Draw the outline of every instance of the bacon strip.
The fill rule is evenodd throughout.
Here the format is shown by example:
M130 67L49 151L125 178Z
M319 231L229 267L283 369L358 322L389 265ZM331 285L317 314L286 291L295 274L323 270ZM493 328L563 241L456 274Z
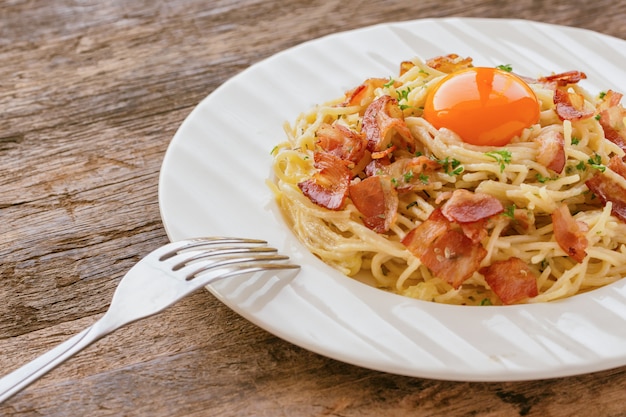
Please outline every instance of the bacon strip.
M488 235L488 232L486 226L486 219L470 223L465 223L460 225L461 230L465 236L469 238L474 244L479 244L482 240L482 239Z
M406 246L409 251L419 258L424 254L435 240L450 229L450 222L444 217L439 208L437 208L430 214L429 218L413 229L403 238L402 243Z
M539 146L536 159L538 163L555 172L560 173L563 171L565 165L566 159L563 134L558 130L543 130L535 139Z
M492 290L506 306L538 295L537 280L535 276L524 261L516 257L512 257L506 260L495 262L489 266L481 268L480 272L484 275L486 281Z
M624 119L626 116L626 110L621 106L620 102L623 95L619 93L609 90L605 95L603 100L598 106L599 122L603 129L606 139L607 139L616 144L626 152L626 127L624 123Z
M400 65L399 75L402 76L412 68L416 65L411 61L402 61Z
M603 173L597 173L585 182L587 186L605 205L607 201L612 201L612 214L626 223L626 189L622 185ZM608 167L613 171L622 176L626 170L626 164L618 157L612 157L609 162Z
M314 157L314 165L319 171L315 173L312 177L297 184L302 191L313 203L332 210L338 210L343 207L348 191L349 184L351 177L350 171L342 160L332 154L324 152L315 152Z
M365 155L366 151L366 140L360 133L353 131L346 127L340 124L335 124L331 125L325 123L320 126L316 133L319 146L325 151L334 155L343 160L348 161L354 164L358 164Z
M464 69L472 67L472 57L462 58L455 54L449 54L444 56L438 56L430 59L426 61L426 65L439 71L445 73L449 74Z
M387 95L383 95L372 102L367 108L363 117L363 121L362 132L367 140L367 149L373 153L383 151L393 144L397 145L399 148L408 150L413 153L415 149L415 142L409 129L404 120L404 116L398 105L397 100Z
M397 193L392 184L390 176L373 176L352 184L349 187L349 195L355 206L363 216L363 222L365 226L379 233L383 233L389 230L389 228L394 222L397 216L397 211L399 199Z
M459 288L464 281L471 277L473 273L477 271L483 258L486 256L487 252L480 244L475 244L467 237L462 232L454 230L449 230L434 241L419 259L434 273L434 275L447 282L455 289Z
M584 72L576 71L568 71L561 73L542 77L537 80L540 82L546 84L554 84L558 86L563 87L568 85L577 83L582 80L588 78Z
M355 105L365 107L369 105L375 99L375 91L377 88L381 88L385 85L390 82L388 79L380 78L369 78L360 85L346 92L346 100L343 104L343 106L351 106Z
M387 168L391 163L390 159L387 157L383 157L385 158L372 159L365 167L363 171L366 176L382 175L388 173Z
M460 224L477 222L488 218L492 216L503 212L504 208L501 202L496 198L488 194L482 193L476 193L463 189L459 189L454 191L449 200L444 203L442 210L443 215L450 221L460 223Z
M614 155L610 159L607 165L607 167L622 177L626 179L626 164L623 159L619 157Z
M580 94L559 89L554 90L554 102L557 115L561 120L577 121L592 117L595 112L591 109L586 109L584 97Z
M442 169L441 164L434 160L423 155L412 158L402 158L392 163L387 159L374 159L365 171L374 175L386 174L395 179L395 184L397 191L401 193L416 190L421 190L429 187L429 183L428 179L423 177Z
M561 204L551 215L554 231L555 238L560 247L571 257L580 264L587 255L586 250L588 243L585 234L589 229L586 223L575 220L571 214L566 204Z
M474 242L461 231L452 229L453 224L442 214L441 209L437 208L431 214L428 219L409 232L402 241L409 251L419 258L425 266L429 268L436 276L457 288L477 271L487 252L480 243Z

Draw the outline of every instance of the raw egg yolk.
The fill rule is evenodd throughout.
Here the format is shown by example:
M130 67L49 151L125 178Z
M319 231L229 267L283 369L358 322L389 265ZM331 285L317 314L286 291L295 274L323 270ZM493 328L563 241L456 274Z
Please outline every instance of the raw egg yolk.
M508 72L494 68L472 67L445 76L428 94L424 108L423 117L436 128L447 128L459 135L464 142L475 145L504 146L513 138L520 135L524 129L538 122L540 114L540 106L535 94L523 80Z

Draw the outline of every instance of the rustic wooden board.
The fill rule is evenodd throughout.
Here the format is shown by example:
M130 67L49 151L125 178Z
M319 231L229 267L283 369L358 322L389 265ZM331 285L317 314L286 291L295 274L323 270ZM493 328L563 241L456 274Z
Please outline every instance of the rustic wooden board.
M143 255L168 241L160 220L157 193L159 169L170 138L193 107L224 81L258 61L288 47L330 33L383 22L430 17L459 16L522 18L586 28L626 39L626 3L611 1L452 0L448 1L352 1L202 0L138 1L10 0L0 4L0 235L0 371L8 372L90 325L105 311L119 278ZM589 408L597 416L621 416L626 414L626 368L548 381L505 383L456 383L401 377L354 367L309 352L278 339L236 315L206 291L198 292L160 315L129 326L90 347L1 406L0 415L95 416L324 416L571 416Z

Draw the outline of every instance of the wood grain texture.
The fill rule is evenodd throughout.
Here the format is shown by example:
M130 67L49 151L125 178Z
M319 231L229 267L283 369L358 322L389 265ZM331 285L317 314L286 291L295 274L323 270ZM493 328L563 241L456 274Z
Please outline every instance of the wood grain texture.
M467 0L378 1L178 0L164 1L10 0L0 3L0 249L0 371L8 372L92 324L106 309L118 280L139 258L168 241L159 216L157 188L159 168L171 137L195 105L224 81L258 61L284 49L327 34L378 23L430 17L461 16L523 18L590 29L626 39L626 3L613 1ZM160 315L129 326L90 347L1 406L0 415L15 416L384 416L568 416L586 414L589 409L597 416L626 416L626 368L555 380L507 383L460 383L401 377L359 368L319 356L278 339L236 315L207 292L198 292Z

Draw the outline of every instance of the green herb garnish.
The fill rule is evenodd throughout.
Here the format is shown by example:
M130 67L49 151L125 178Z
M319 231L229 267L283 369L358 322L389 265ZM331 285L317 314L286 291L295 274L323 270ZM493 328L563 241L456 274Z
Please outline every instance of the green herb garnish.
M514 219L514 213L516 209L516 205L513 204L505 208L505 209L502 214L503 215L512 219Z
M512 155L510 151L505 150L501 150L497 151L489 151L484 154L492 158L497 162L500 164L500 172L503 172L507 164L511 163L511 159Z
M602 164L602 160L600 155L594 153L594 155L587 160L587 164L593 168L594 168L602 172L606 171L606 166Z
M499 65L495 67L500 70L508 72L512 72L513 70L512 66L509 64L503 64L505 65Z
M461 162L455 158L449 159L451 158L447 157L442 159L433 158L436 162L440 164L444 170L445 173L451 176L457 175L463 172L464 168L460 166Z

